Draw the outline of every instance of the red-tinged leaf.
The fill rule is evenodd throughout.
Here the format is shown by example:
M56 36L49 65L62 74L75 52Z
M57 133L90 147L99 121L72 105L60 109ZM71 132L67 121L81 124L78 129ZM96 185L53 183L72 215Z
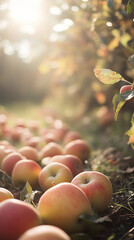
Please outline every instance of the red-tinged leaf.
M106 84L113 84L122 80L122 81L126 81L120 74L116 72L109 69L94 69L95 76L102 82Z

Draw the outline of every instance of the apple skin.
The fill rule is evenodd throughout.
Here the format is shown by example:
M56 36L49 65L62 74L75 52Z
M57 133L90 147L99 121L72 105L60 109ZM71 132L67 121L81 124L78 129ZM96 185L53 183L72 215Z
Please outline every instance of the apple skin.
M132 89L132 85L125 85L120 88L120 93L126 92L127 91L131 91Z
M15 151L12 147L8 146L10 147L4 145L0 145L0 167L1 169L1 165L4 158L10 153Z
M38 161L39 159L38 151L34 148L29 146L24 146L22 147L17 151L26 158L31 160Z
M42 226L38 226L30 229L25 232L18 240L45 240L43 239L49 240L47 239L52 240L71 240L71 239L67 233L61 229L55 226L49 225L40 225Z
M0 202L1 202L7 199L14 198L13 194L8 190L6 188L0 187Z
M112 197L112 186L111 182L108 177L101 173L96 171L86 171L79 174L75 177L73 179L71 183L77 186L85 193L89 200L91 204L92 208L96 209L95 210L95 211L100 212L104 211L108 206L110 204Z
M92 214L92 209L90 203L88 199L82 190L76 186L70 183L67 183L63 182L65 183L60 183L57 185L49 189L45 192L44 193L39 200L38 204L38 208L40 216L44 224L53 225L54 225L62 229L67 232L77 232L81 231L85 228L84 227L78 220L79 216L82 214Z
M39 183L42 189L43 190L45 191L50 188L62 182L71 182L73 178L72 172L71 172L69 168L62 164L60 163L54 162L44 167L40 173L39 178Z
M23 156L17 152L11 152L13 153L9 153L3 160L1 165L1 169L4 171L10 176L12 175L12 172L14 167L17 162L23 159Z
M85 160L88 160L90 153L90 148L88 144L85 140L81 139L77 139L75 140L74 140L65 145L63 150L64 154L71 154L76 156L80 158L82 162L85 162Z
M63 153L63 151L61 147L58 143L52 142L51 142L47 144L41 149L40 153L40 157L42 158L47 157L51 157L57 155L62 155Z
M74 155L68 154L66 155L57 155L53 157L49 160L49 163L56 162L62 163L63 164L69 168L73 175L73 177L76 176L76 175L84 170L83 165L83 164L80 159L76 156Z
M79 133L75 131L68 131L65 135L63 140L64 144L66 144L74 140L81 139L81 137Z
M34 162L36 161L25 159L27 160L22 160L17 162L14 167L12 172L12 176L11 176L13 181L16 187L17 186L24 186L26 183L28 181L32 188L35 189L39 187L39 175L42 169L37 162Z
M5 240L16 240L27 230L33 227L37 226L41 224L41 220L39 215L36 209L31 205L20 200L16 199L8 199L0 203L0 239Z

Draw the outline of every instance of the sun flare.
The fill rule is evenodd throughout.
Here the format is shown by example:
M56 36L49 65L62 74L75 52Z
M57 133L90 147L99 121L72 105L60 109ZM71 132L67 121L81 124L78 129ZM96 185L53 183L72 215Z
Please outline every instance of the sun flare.
M41 0L10 0L9 5L10 10L10 14L13 19L18 22L27 24L31 23L35 23L39 21L40 17L40 6Z

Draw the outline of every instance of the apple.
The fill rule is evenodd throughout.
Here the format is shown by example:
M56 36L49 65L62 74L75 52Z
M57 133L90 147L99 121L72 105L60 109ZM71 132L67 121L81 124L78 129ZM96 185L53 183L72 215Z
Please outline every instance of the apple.
M98 212L104 211L107 208L111 201L112 197L112 186L111 182L107 176L99 172L95 171L87 171L83 172L74 177L71 183L77 186L85 193L89 200L91 204L92 208L93 208Z
M120 93L126 92L127 91L131 91L132 89L132 85L125 85L120 88Z
M41 218L44 224L53 225L54 225L62 229L67 232L77 232L82 231L84 227L79 220L80 215L85 214L92 214L92 209L89 201L87 197L82 190L78 187L70 183L64 182L65 183L60 183L44 192L42 196L40 198L38 204L38 210Z
M90 148L88 144L85 140L81 139L77 139L75 140L74 140L66 144L63 150L64 154L71 154L76 156L80 158L82 162L85 162L85 160L88 160L90 153Z
M53 157L52 157L48 160L48 164L54 162L58 162L63 164L69 168L73 175L73 177L76 176L76 175L84 170L83 165L83 164L79 158L77 156L69 154L65 154L67 155L57 155Z
M73 178L72 172L71 172L69 168L62 164L57 162L54 162L44 167L40 173L39 178L39 183L42 189L43 190L45 191L50 188L62 182L71 182Z
M12 176L11 176L13 181L16 187L17 186L24 186L26 183L28 181L32 188L35 189L39 187L39 175L42 169L37 162L34 162L36 161L25 159L27 160L22 160L17 162L14 167L12 172Z
M37 226L41 224L41 220L39 215L36 209L31 205L20 200L16 199L7 199L0 203L0 239L3 240L16 240L27 230L33 227Z
M29 146L24 146L22 147L17 151L26 158L31 160L38 161L39 159L39 157L37 149L34 148Z
M71 240L71 239L67 233L61 229L55 226L49 225L42 225L40 226L34 227L28 230L23 234L22 235L18 240L45 240L43 239L50 240Z
M10 146L8 147L4 145L0 145L0 167L1 169L1 165L3 160L9 153L14 152L14 149L11 147Z
M6 188L0 187L0 202L1 202L5 200L10 198L14 198L13 194L8 190Z
M39 150L41 149L43 142L42 138L39 136L34 136L30 137L32 138L26 139L25 143L26 141L26 145L36 149Z
M51 157L57 155L62 155L63 153L63 151L61 147L58 143L52 142L51 142L47 144L41 149L40 154L41 158L47 157Z
M14 151L14 152L9 153L3 160L1 165L1 169L6 172L9 176L11 176L13 168L14 168L15 164L19 161L23 159L23 156L19 153Z
M79 133L75 131L68 131L65 135L63 140L64 144L66 144L72 141L77 139L81 139L81 137Z

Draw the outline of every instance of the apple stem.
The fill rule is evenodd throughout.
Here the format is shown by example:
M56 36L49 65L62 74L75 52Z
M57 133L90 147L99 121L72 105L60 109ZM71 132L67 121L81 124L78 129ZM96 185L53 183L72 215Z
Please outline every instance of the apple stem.
M88 182L86 178L85 178L84 178L86 185Z

